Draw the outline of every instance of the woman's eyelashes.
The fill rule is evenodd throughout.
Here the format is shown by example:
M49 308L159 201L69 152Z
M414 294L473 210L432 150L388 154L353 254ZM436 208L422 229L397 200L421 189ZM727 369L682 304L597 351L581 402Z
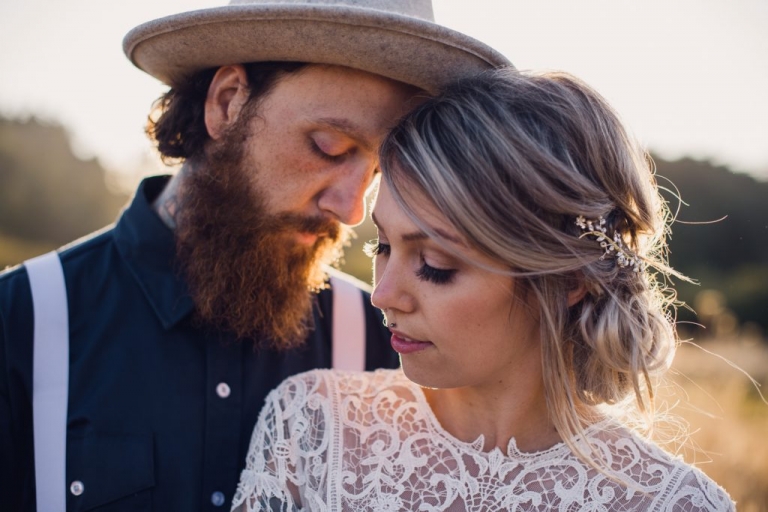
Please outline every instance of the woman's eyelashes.
M381 254L388 255L390 251L390 245L383 243L378 240L371 240L365 244L363 250L366 255L373 258Z
M431 266L422 259L422 266L416 271L416 275L419 279L436 284L447 284L452 281L457 271L456 269L442 269ZM381 255L388 256L391 251L391 246L378 240L371 240L365 245L364 250L367 255L372 258Z
M435 284L447 284L452 281L456 273L456 269L441 269L433 267L424 262L421 267L416 273L417 277L423 280L431 282Z

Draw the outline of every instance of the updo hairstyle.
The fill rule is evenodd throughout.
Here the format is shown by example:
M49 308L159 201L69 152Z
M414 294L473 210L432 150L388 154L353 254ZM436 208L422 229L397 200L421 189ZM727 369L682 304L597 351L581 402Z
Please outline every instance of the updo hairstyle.
M650 160L623 127L616 113L598 93L576 78L564 73L529 74L502 68L461 81L408 114L385 141L380 152L383 177L398 202L421 229L432 235L430 228L413 213L414 192L423 193L444 214L471 246L509 268L519 298L533 296L541 322L542 366L548 410L562 439L574 449L571 439L581 435L596 405L629 405L647 419L653 412L653 376L667 370L677 344L673 321L674 292L664 283L670 270L665 261L665 239L669 214L665 202L660 198ZM619 265L616 257L606 256L596 236L588 235L576 223L578 217L595 220L603 218L611 240L616 232L627 252L642 261L639 272ZM569 306L569 293L580 288L587 291L576 304Z

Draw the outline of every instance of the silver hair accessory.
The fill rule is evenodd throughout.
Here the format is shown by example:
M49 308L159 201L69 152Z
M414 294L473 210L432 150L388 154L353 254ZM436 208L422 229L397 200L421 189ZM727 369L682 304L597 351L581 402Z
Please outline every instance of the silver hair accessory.
M579 215L576 219L576 224L584 233L579 237L590 236L594 236L596 240L604 250L604 252L599 259L604 261L607 256L615 255L616 260L618 265L622 268L632 267L634 272L638 272L642 270L645 265L638 257L634 255L624 246L621 234L619 230L614 230L613 239L607 235L606 221L602 216L595 220L591 220L587 219L583 216Z

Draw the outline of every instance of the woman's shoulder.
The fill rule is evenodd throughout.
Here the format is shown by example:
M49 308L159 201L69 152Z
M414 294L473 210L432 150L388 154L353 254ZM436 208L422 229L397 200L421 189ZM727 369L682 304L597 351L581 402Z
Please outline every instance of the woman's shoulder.
M687 464L680 459L681 479L675 487L675 491L668 501L680 510L735 511L735 505L727 491L706 475L698 468Z
M670 453L651 440L622 426L608 423L608 427L593 431L590 441L594 442L602 453L606 454L610 468L619 478L633 483L643 490L650 491L656 498L657 506L653 509L667 509L693 511L722 511L735 510L733 503L727 492L698 468L686 462L681 456Z
M407 379L400 369L381 369L374 371L346 371L331 369L315 369L288 377L275 389L270 394L271 399L287 400L294 404L300 401L308 401L314 397L321 398L333 398L341 403L351 400L360 400L368 402L376 401L379 397L394 393L403 399L415 401L417 396L416 385Z
M428 428L426 416L423 412L425 407L420 388L406 377L400 369L384 369L368 372L343 371L330 369L316 369L287 378L268 398L266 406L272 410L290 411L292 417L310 418L311 422L341 425L344 431L361 431L374 427L395 428L404 415L414 419L410 427L420 431Z
M404 375L401 369L380 369L372 371L353 371L324 368L317 368L287 377L278 387L295 385L301 383L313 385L320 382L337 386L346 392L373 392L383 386L411 383Z

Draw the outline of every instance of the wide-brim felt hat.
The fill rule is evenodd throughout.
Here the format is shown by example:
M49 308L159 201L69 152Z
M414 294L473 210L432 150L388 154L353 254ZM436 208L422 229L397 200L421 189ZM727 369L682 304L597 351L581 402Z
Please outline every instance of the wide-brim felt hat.
M232 0L229 5L180 13L148 22L136 27L125 36L123 43L125 53L136 66L170 86L178 85L198 71L230 64L271 61L294 61L345 66L377 74L435 92L452 81L491 68L511 64L503 55L474 38L435 23L430 0Z

